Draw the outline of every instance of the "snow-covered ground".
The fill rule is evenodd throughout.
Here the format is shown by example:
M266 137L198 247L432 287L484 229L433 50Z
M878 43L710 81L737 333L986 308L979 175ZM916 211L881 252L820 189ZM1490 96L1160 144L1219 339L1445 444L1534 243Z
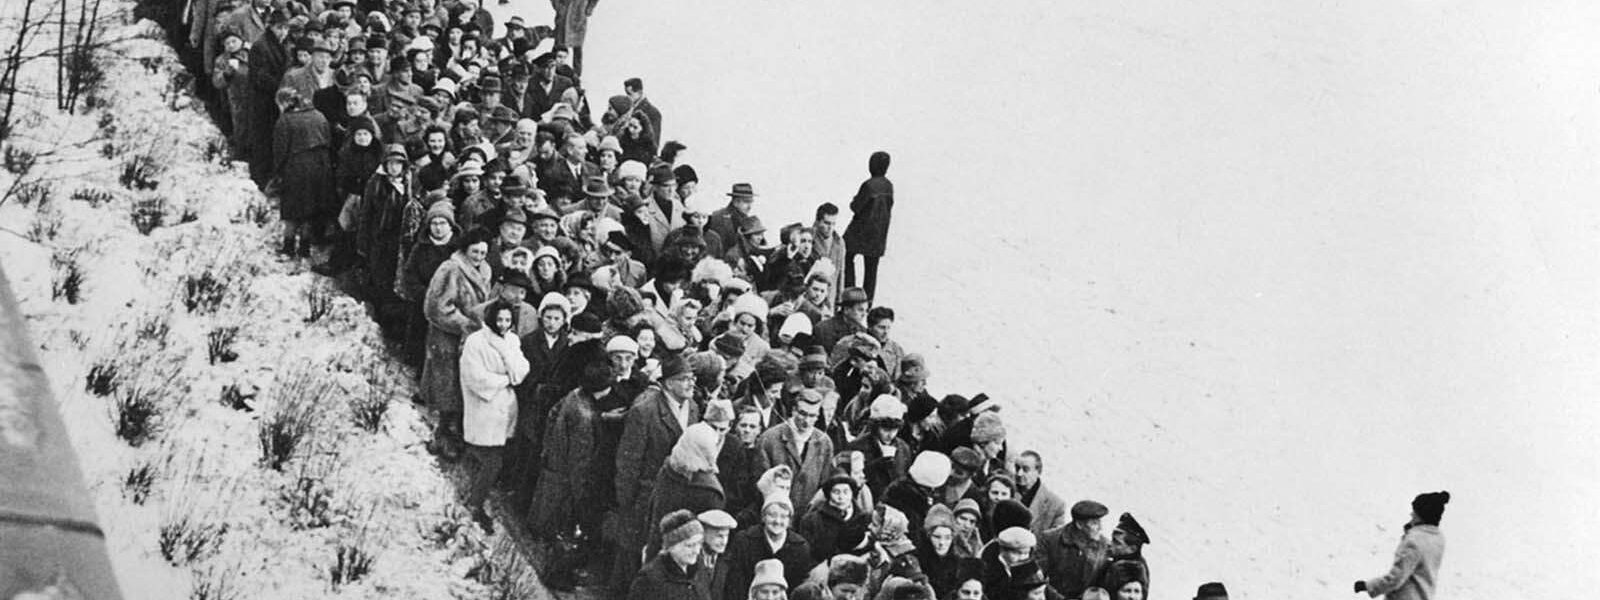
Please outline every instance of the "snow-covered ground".
M666 138L684 140L708 195L750 180L769 224L806 219L817 202L847 203L874 149L892 151L899 203L880 297L900 312L899 337L931 358L936 393L986 391L1004 401L1014 447L1043 451L1048 483L1071 500L1090 496L1137 515L1151 532L1155 598L1187 598L1201 581L1224 580L1244 598L1336 598L1385 567L1415 492L1450 489L1443 598L1557 597L1596 587L1599 393L1600 303L1596 152L1599 7L1581 3L1158 1L1115 3L901 1L606 0L591 22L586 80L595 105L637 75L665 115ZM548 4L517 0L509 8L542 22Z

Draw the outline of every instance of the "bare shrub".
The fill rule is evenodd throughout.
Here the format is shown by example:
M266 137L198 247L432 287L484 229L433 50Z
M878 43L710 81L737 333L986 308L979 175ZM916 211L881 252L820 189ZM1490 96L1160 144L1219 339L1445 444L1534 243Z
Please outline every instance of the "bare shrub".
M158 544L162 555L172 566L182 566L210 557L219 549L229 526L225 523L210 521L193 514L169 514L159 525Z
M157 195L143 198L134 202L131 208L130 216L135 227L141 235L148 235L165 224L166 219L167 201L165 197Z
M318 280L314 281L307 285L303 293L309 310L303 322L310 323L316 323L331 313L332 309L334 294L332 289Z
M119 382L119 368L116 362L110 358L103 358L91 366L85 378L85 390L93 395L102 397L107 396L115 391Z
M37 163L37 154L29 150L20 147L15 144L7 143L3 151L3 167L7 171L20 177L29 173Z
M152 461L146 460L140 462L130 469L123 479L123 493L130 501L137 505L143 505L149 496L153 485L160 475L159 467Z
M424 538L442 549L447 548L458 540L464 539L468 530L468 516L460 505L454 502L450 502L443 505L444 514L441 519L428 526L426 530L422 532Z
M153 372L140 377L128 385L122 387L113 399L110 410L116 435L135 448L156 437L164 429L167 407L163 400L175 394L177 371L169 373Z
M259 423L258 437L263 462L268 468L279 471L294 457L296 453L315 431L321 422L324 408L332 397L335 385L330 376L316 365L306 364L281 374L274 383L262 417Z
M158 177L165 171L156 158L146 153L140 152L129 155L123 160L118 180L123 186L131 190L155 190L159 185Z
M216 326L207 333L207 348L210 364L215 365L220 362L225 363L232 362L238 358L238 354L233 349L233 345L240 331L240 326L236 325L229 326Z
M236 277L211 265L207 265L195 272L186 273L181 277L182 287L182 302L189 313L213 313L219 308L226 297L231 286L237 283Z
M94 187L82 187L73 191L70 197L73 200L82 201L93 207L97 208L109 203L115 199L115 195L111 191Z
M63 214L50 203L40 203L31 221L25 237L35 243L44 243L55 239L63 225Z
M236 566L223 567L219 566L211 566L201 570L195 570L192 575L189 600L236 600L243 597L237 585L238 571Z
M233 218L232 222L239 224L253 224L260 228L271 224L276 213L269 198L262 194L252 194L238 215Z
M135 323L134 337L136 342L150 342L159 348L167 348L169 341L169 336L171 328L169 316L165 312L153 311L139 318Z
M238 478L227 478L217 482L207 482L206 456L198 449L172 447L183 455L169 455L167 486L164 490L166 502L163 506L158 525L158 547L163 558L174 566L183 566L210 558L219 550L230 527L227 521L232 502L237 501Z
M368 533L373 521L374 506L356 520L354 531L339 537L335 547L334 561L328 568L330 587L336 591L342 586L354 583L368 575L376 558L376 540Z
M254 412L254 407L247 401L252 397L244 392L239 383L232 383L223 386L220 396L220 403L224 406L237 411L250 412Z
M503 537L491 548L484 548L477 554L477 562L466 572L466 578L488 587L488 598L492 600L518 600L535 596L542 587L534 566L529 562L513 538Z
M375 361L367 374L368 387L365 394L357 394L350 397L349 402L353 423L362 430L374 433L378 432L388 411L390 401L394 394L393 383L399 376L394 367L385 361Z
M11 193L20 206L40 206L48 204L53 194L53 188L46 181L32 180L17 184Z
M292 484L280 490L280 499L285 502L289 515L287 521L296 530L312 529L330 526L335 521L334 508L335 489L333 483L342 470L344 464L342 456L335 450L311 453L303 460L299 461Z
M65 249L58 249L52 253L51 259L52 273L51 286L52 300L64 300L69 304L78 304L82 298L83 285L86 279L86 274L81 264L80 255L85 251L84 247Z

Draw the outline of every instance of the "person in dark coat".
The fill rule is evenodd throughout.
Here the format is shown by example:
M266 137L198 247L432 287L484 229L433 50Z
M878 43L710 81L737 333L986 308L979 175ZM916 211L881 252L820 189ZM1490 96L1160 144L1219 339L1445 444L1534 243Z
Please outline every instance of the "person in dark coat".
M862 256L863 276L860 283L870 297L875 298L879 262L885 251L894 200L893 183L885 176L891 160L887 152L879 151L873 153L869 159L869 170L870 178L862 183L850 206L853 216L843 235L846 248L845 287L856 286L855 256Z
M1104 505L1090 500L1077 502L1071 509L1072 523L1046 532L1039 540L1036 555L1053 589L1064 598L1078 598L1085 589L1099 580L1107 564L1110 542L1100 534L1100 522L1108 511Z
M836 470L821 486L825 503L807 512L800 520L795 530L806 538L811 546L812 558L820 563L838 554L851 553L863 545L872 522L872 515L856 510L856 497L860 486L846 471Z
M593 478L598 458L601 398L610 393L612 381L605 365L591 365L586 371L583 385L567 394L554 408L543 433L542 455L538 465L541 471L528 515L529 528L538 535L568 539L579 526L587 533L597 531L601 514L595 509L597 485Z
M660 382L651 386L635 400L626 413L620 443L616 452L614 484L615 505L622 530L618 532L616 560L612 572L613 578L624 580L637 568L637 555L649 536L646 530L655 478L650 476L661 468L685 428L700 420L699 407L693 401L694 376L681 357L669 357L661 366Z
M726 511L737 515L747 507L762 500L754 484L762 473L757 468L757 456L759 451L755 443L761 431L760 422L761 414L758 408L746 405L738 407L736 418L718 457L719 476L726 496Z
M870 298L865 290L855 287L850 287L841 292L837 310L833 316L817 324L813 329L813 343L822 347L830 355L839 341L856 333L868 333L866 317L870 307Z
M657 521L666 514L680 510L687 510L696 514L725 508L725 494L718 478L716 461L722 438L709 422L702 421L689 426L679 438L668 458L656 475L651 500L651 521ZM659 541L653 534L646 548L654 547Z
M327 119L310 107L307 100L291 89L286 88L277 93L278 103L284 113L274 125L272 146L273 174L283 182L279 202L280 216L284 223L283 253L304 258L310 255L314 224L336 211L335 186L332 165L331 131Z
M875 498L882 498L889 484L901 478L907 473L914 455L909 445L899 435L906 409L904 404L896 397L885 395L874 400L870 407L868 416L869 426L864 434L845 448L862 452L866 465L867 484Z
M523 117L538 120L558 102L566 90L574 87L573 79L556 74L556 59L553 53L548 52L535 58L533 62L533 77L524 93L521 108Z
M704 541L698 565L699 569L696 579L703 596L702 600L723 600L729 566L727 550L737 524L734 518L724 510L710 510L697 515L704 529Z
M398 289L401 299L405 302L407 318L405 344L405 359L416 368L420 369L423 362L428 324L422 308L422 302L433 275L455 250L454 244L459 238L460 232L452 216L449 204L445 202L431 205L424 217L423 230L407 253L404 264L401 269Z
M289 14L282 10L273 10L267 18L267 31L250 47L248 64L251 114L250 122L250 175L257 185L264 189L274 172L273 143L275 126L279 113L276 95L290 62L290 55L285 43L289 30Z
M746 597L755 571L755 565L763 560L776 559L783 563L785 576L791 590L804 582L810 570L816 563L812 557L809 542L800 534L790 529L794 508L786 494L774 493L765 498L761 512L762 522L735 533L728 549L730 569L724 593L725 600Z
M948 598L965 580L981 577L981 565L977 559L961 556L954 550L955 518L950 508L940 505L934 505L924 519L923 530L927 543L918 545L917 558L923 572L929 579L928 583L934 589L937 598Z
M362 208L357 235L356 249L367 268L365 298L372 303L380 324L387 330L399 331L406 316L404 301L396 294L395 276L400 272L402 238L405 234L404 215L409 206L420 201L420 195L406 161L405 149L397 144L391 144L385 149L382 170L368 180L361 204Z
M934 490L948 478L951 470L950 459L942 454L924 451L916 456L907 471L907 476L890 484L885 490L881 502L898 509L905 514L910 522L910 532L921 534L924 520L934 503Z
M641 568L636 575L629 577L631 584L627 589L626 600L703 600L705 594L700 590L697 582L698 562L704 539L703 527L694 514L682 509L665 516L656 528L662 540L662 549Z
M585 42L588 20L592 14L599 0L551 0L555 13L554 22L555 46L568 48L571 53L572 67L575 74L581 75L582 71L583 46Z

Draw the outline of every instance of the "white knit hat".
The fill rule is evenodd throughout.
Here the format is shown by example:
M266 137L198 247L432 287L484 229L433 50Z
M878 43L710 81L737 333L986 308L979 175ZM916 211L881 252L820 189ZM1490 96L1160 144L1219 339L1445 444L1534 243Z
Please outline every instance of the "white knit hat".
M571 307L570 300L565 296L557 292L549 292L541 300L538 309L538 313L542 315L547 308L560 308L565 315L570 317Z
M808 335L812 334L812 324L810 318L804 314L796 312L790 315L785 319L779 331L780 336L786 336L793 337L803 333Z
M757 589L769 585L777 585L787 591L788 586L784 576L784 564L778 559L774 558L760 561L755 566L755 572L749 588L749 593L752 598Z
M636 161L630 160L624 162L618 167L617 172L619 179L624 179L629 177L633 177L642 180L646 178L647 168L643 163Z
M639 346L637 342L631 338L625 335L616 335L609 340L605 346L605 350L608 355L614 353L622 352L634 354L638 354L639 350Z
M871 404L869 410L869 418L874 420L887 419L902 420L907 410L905 404L898 398L892 395L885 394L877 397Z

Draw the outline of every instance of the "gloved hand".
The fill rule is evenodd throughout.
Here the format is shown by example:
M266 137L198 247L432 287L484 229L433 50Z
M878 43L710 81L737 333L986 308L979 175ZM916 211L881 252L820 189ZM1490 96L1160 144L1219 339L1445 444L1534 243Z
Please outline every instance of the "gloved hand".
M1354 582L1353 588L1355 593L1361 593L1367 591L1367 583L1363 580L1358 580Z

